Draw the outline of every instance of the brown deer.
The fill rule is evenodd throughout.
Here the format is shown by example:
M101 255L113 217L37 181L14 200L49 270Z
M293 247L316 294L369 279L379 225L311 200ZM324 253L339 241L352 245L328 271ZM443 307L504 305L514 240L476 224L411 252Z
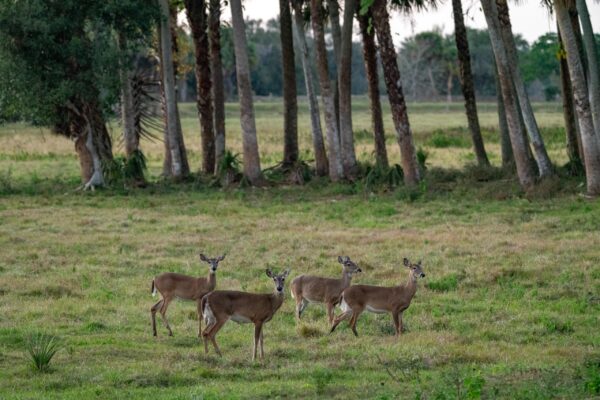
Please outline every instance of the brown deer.
M299 320L303 312L309 302L314 303L325 303L330 324L332 324L334 319L334 307L339 304L342 293L351 283L352 275L363 271L348 257L343 257L339 256L338 261L342 266L342 276L340 279L303 275L299 276L292 281L291 286L291 294L296 302L296 316Z
M164 273L156 276L152 282L151 292L154 297L158 290L163 298L151 307L151 311L153 335L157 337L156 324L156 311L160 312L165 325L169 332L169 336L173 336L173 333L166 317L166 313L169 305L173 299L177 298L185 300L197 301L197 309L199 321L198 335L200 338L201 330L202 313L200 306L200 300L208 293L214 290L216 286L216 273L219 262L225 258L225 255L215 258L208 258L204 254L200 254L200 260L209 264L209 274L207 278L199 278L176 273Z
M202 334L204 342L205 351L208 355L208 340L211 341L217 354L222 355L215 339L217 333L229 319L239 323L254 323L255 329L252 361L256 360L257 348L260 344L260 359L264 357L262 328L265 323L271 320L273 316L281 306L284 300L284 282L289 273L289 269L280 274L275 274L268 268L266 272L268 277L272 278L275 284L275 292L271 294L259 294L236 291L214 291L203 297L201 303L205 322L207 326Z
M351 286L342 293L341 306L343 313L335 319L330 332L333 332L340 322L351 317L349 324L355 336L359 336L356 330L356 322L361 313L365 310L376 313L391 313L394 323L397 337L402 333L402 317L403 313L409 306L416 292L417 286L417 279L425 277L420 261L414 265L406 258L404 258L404 264L409 270L409 278L407 284L391 287L383 287L367 285L357 285Z

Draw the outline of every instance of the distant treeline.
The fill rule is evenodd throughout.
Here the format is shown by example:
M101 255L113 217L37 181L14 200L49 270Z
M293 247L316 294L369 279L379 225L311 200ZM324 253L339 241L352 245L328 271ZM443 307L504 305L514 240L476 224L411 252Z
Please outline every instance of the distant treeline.
M404 40L398 50L399 63L406 95L410 100L452 100L461 94L456 48L453 34L444 34L439 30L432 30L411 36ZM256 96L282 96L283 86L279 21L272 19L266 22L259 20L248 20L246 25L250 60L252 87ZM560 93L560 83L558 55L560 50L556 33L549 33L541 36L530 45L521 35L515 35L519 58L519 66L532 99L550 101L559 99ZM494 60L487 30L467 29L472 62L473 74L476 93L479 98L496 98L496 85L493 67ZM179 33L180 52L179 57L179 101L196 101L196 79L193 69L194 65L193 44L189 33L180 26ZM235 61L231 27L225 24L221 31L223 70L226 96L229 101L237 96ZM356 95L367 95L367 83L360 41L354 41L352 55L352 93ZM305 95L306 91L300 57L296 51L296 75L299 95ZM335 79L337 71L331 42L328 52L331 80ZM311 54L313 50L313 41L310 35L307 39ZM380 80L381 91L385 94L385 84ZM316 64L312 64L313 74L317 77ZM600 49L600 35L596 35L596 41Z

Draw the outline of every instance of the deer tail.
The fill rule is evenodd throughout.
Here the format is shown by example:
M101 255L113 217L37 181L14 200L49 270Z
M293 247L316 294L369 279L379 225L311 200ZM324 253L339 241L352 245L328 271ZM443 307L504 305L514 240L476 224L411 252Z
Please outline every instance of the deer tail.
M157 292L155 285L154 279L153 281L152 279L151 292L152 296L155 297Z

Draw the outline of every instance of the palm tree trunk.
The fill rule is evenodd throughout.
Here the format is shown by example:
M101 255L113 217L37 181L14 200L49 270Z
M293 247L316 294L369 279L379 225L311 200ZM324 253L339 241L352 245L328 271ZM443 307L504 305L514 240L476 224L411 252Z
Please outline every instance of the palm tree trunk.
M329 16L335 59L335 70L339 71L341 59L342 36L339 18L339 10L340 8L338 0L327 0ZM338 133L340 132L339 87L339 83L338 79L335 79L334 84L334 98L336 122L338 131Z
M339 107L340 135L340 139L342 151L342 159L345 177L351 181L356 178L357 171L357 167L353 135L352 119L351 79L353 18L358 4L357 0L345 0L344 13L344 22L342 30L342 37L340 57L340 62L338 67Z
M123 128L123 138L125 146L125 151L127 158L139 149L139 138L136 133L135 124L135 114L133 92L132 82L133 74L133 65L126 63L120 67L121 89L121 116ZM123 32L119 32L118 37L118 44L121 49L125 49L127 45L127 40Z
M283 85L284 119L284 143L283 166L284 168L292 166L297 162L299 157L298 140L298 122L297 89L295 71L295 63L292 27L292 21L289 0L279 0L280 14L280 33L282 53Z
M513 84L513 81L510 69L508 56L503 42L498 19L498 12L495 0L482 0L481 2L488 27L490 38L496 61L505 111L513 153L515 160L518 175L521 186L525 189L532 187L535 181L534 173L529 161L526 142L521 127L516 95Z
M561 93L567 143L567 152L572 168L577 170L583 167L582 162L582 153L580 149L580 141L578 132L576 116L573 101L573 90L571 84L567 62L564 52L560 30L558 28L558 38L560 49L559 53L560 67Z
M585 53L587 57L589 97L592 110L592 117L596 134L600 139L600 73L599 58L594 34L587 5L585 0L576 0L576 7L579 14L583 36L583 43L585 47Z
M324 35L323 19L322 12L322 0L311 0L311 19L313 31L315 48L322 100L324 109L329 151L329 174L330 178L333 182L337 182L343 178L343 167L341 159L341 153L336 115L334 101L332 95L328 71L328 66Z
M489 161L485 149L479 123L477 109L473 79L471 68L471 60L467 35L462 8L461 0L452 0L455 30L455 38L458 56L460 73L461 87L465 103L465 107L469 128L478 165L489 165Z
M201 128L202 154L203 163L202 168L203 172L207 174L213 174L215 171L215 151L212 90L208 36L208 23L206 5L205 0L185 0L186 13L191 30L195 53L195 69L197 92L196 99Z
M225 153L226 142L225 135L225 102L220 40L220 28L221 0L210 0L209 5L209 17L208 24L210 56L210 66L212 86L212 95L214 104L213 113L215 144L215 155L217 165Z
M302 13L302 2L295 0L293 4L297 41L299 45L306 89L309 105L309 109L311 121L311 126L313 145L315 156L315 166L317 176L326 176L328 173L328 162L324 144L321 124L319 107L314 85L308 47L306 40L306 34L304 28L304 21Z
M558 0L554 2L554 8L556 15L566 53L568 66L573 90L575 109L578 117L584 154L584 160L586 172L587 190L589 195L596 196L600 194L600 147L598 137L595 133L586 83L585 78L584 70L577 47L576 36L570 19L568 10L562 1Z
M546 177L553 175L553 167L548 155L533 112L529 98L518 67L518 56L511 25L508 4L506 0L496 0L497 6L499 22L501 33L509 63L510 71L516 91L523 119L533 147L540 177Z
M179 136L178 122L179 118L176 101L175 76L172 48L173 44L171 34L169 6L167 0L159 0L160 4L162 16L160 26L161 69L162 81L165 101L166 119L167 124L166 131L166 141L170 163L167 174L177 180L182 178L189 173L183 154L186 150L183 146L183 136Z
M385 0L375 0L372 6L373 19L373 23L378 41L384 76L388 94L388 100L390 104L398 142L400 148L402 168L404 173L404 180L407 185L414 185L420 181L420 177L415 148L411 131L397 60L396 53L393 42L389 22L389 16Z
M243 140L243 162L244 174L251 184L261 184L263 180L261 171L254 112L247 44L241 1L242 0L230 0L233 30L234 48L236 63L236 71L239 101L240 101L241 124Z
M377 50L373 31L369 29L369 22L372 17L370 9L365 15L361 15L357 10L357 17L359 24L362 38L363 50L363 55L368 86L368 93L370 102L372 126L374 138L376 159L378 165L386 169L389 167L389 163L387 153L385 141L385 135L380 98L379 85L379 80L377 66Z

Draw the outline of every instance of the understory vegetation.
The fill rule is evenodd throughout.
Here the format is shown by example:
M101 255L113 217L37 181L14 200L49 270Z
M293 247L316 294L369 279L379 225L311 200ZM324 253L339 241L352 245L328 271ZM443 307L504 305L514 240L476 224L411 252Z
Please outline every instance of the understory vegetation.
M431 399L504 398L508 399L593 398L600 395L600 204L582 196L584 179L560 167L566 163L560 107L553 104L535 105L548 150L559 171L558 176L537 186L535 192L523 194L513 172L501 170L495 108L482 103L479 111L492 168L474 167L472 149L464 144L467 136L462 105L411 105L416 146L424 153L425 181L411 190L398 181L393 185L374 179L367 183L372 146L366 100L355 100L356 146L366 178L350 185L312 177L300 186L278 181L273 171L271 187L253 188L239 184L224 189L202 174L178 184L160 180L163 143L142 143L150 183L144 189L119 183L93 192L75 192L81 180L71 142L27 125L0 125L0 399L164 398L328 398ZM151 337L150 308L157 300L150 295L151 278L165 270L204 277L209 269L197 259L200 251L208 255L227 254L217 273L217 287L270 293L272 285L263 270L291 268L291 279L303 273L340 276L337 255L348 255L364 270L352 282L394 286L408 277L401 258L422 259L425 273L412 304L404 314L406 332L396 340L390 315L362 314L357 327L360 336L356 339L344 323L330 336L324 307L310 304L298 325L287 283L285 304L265 327L265 362L251 363L253 326L227 323L217 337L224 357L205 356L198 336L195 304L178 301L169 308L169 320L175 336L170 338L159 320L158 338ZM263 169L275 166L281 159L281 104L264 102L255 105ZM180 107L191 166L200 166L200 140L192 104ZM231 150L221 168L236 169L241 143L236 107L228 105L227 147ZM42 374L31 366L32 338L43 336L61 344ZM306 109L300 109L300 148L311 148ZM401 163L386 113L391 165Z

